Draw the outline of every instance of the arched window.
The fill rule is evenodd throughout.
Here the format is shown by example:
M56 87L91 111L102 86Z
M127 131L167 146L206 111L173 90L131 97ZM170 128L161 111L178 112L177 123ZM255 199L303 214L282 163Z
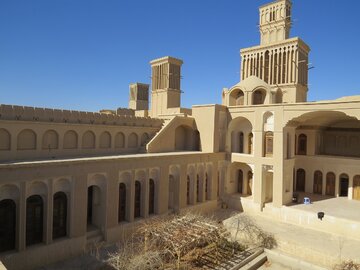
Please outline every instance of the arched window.
M78 136L76 132L72 130L68 130L64 135L63 148L66 149L74 149L78 148Z
M306 155L307 151L307 136L304 134L300 134L298 138L298 155Z
M313 192L313 193L318 194L322 194L322 172L320 171L315 171L314 175Z
M5 129L1 128L0 131L0 150L10 150L11 144L11 136L9 132Z
M296 179L296 191L301 192L305 192L305 170L303 169L299 169L297 170Z
M156 212L154 211L155 205L155 183L153 179L150 179L149 182L149 214L153 214Z
M54 194L53 205L53 239L54 239L67 236L67 197L65 193L63 192L58 192Z
M106 149L111 148L111 136L109 132L106 131L104 132L100 135L100 148Z
M253 105L257 105L264 104L265 98L265 91L263 90L256 90L253 94Z
M56 131L52 130L49 130L44 133L42 143L42 149L49 149L47 150L54 149L58 149L58 135Z
M120 183L119 186L119 198L118 215L118 222L122 222L126 220L126 186L124 183Z
M265 133L265 156L272 156L273 154L273 132L269 131Z
M9 199L5 199L0 201L0 252L2 252L15 249L16 229L16 206L14 201Z
M27 246L43 242L43 216L44 210L42 197L38 195L34 195L27 198L26 205L26 244Z
M120 132L116 134L115 139L115 148L124 148L125 146L125 135L121 132Z
M244 153L244 133L242 132L240 132L239 137L239 153Z
M137 148L138 146L138 135L135 133L131 133L128 138L128 147L131 148Z
M88 131L84 133L82 139L82 148L85 149L94 149L95 147L95 135L92 131Z
M186 192L187 196L187 205L191 204L190 203L190 178L188 174L187 177L187 194Z
M334 173L330 172L326 174L326 195L333 196L335 196L335 184L336 178Z
M18 134L17 141L17 149L20 150L32 150L36 149L36 135L34 131L29 129L27 129L22 131Z
M242 170L238 170L238 193L242 194L243 192L243 172Z
M135 181L135 201L134 214L134 218L137 218L141 216L141 183L139 181Z
M248 153L251 154L253 153L253 133L250 133L248 136Z

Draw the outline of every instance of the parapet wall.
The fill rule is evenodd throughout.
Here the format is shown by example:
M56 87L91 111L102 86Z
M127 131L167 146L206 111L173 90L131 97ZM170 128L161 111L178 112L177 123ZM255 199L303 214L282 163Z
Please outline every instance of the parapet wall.
M109 114L94 112L75 111L44 108L31 107L11 105L6 105L0 104L0 120L14 120L27 121L46 122L65 123L88 124L106 125L129 126L154 127L161 127L164 120L147 117L140 117L128 115Z

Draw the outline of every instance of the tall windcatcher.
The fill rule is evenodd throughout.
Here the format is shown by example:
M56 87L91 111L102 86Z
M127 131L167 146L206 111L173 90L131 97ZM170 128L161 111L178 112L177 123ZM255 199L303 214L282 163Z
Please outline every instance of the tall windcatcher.
M152 84L151 88L152 90L151 95L152 99L151 110L151 116L154 117L165 114L171 113L171 108L180 108L181 87L180 89L181 73L181 66L184 62L182 60L167 56L162 58L156 59L150 62L152 71Z
M129 97L129 108L135 110L135 111L140 110L148 110L149 104L149 86L148 84L138 83L131 83L129 87L130 94Z
M241 50L241 80L244 80L251 76L256 76L270 85L274 94L276 93L280 98L274 99L276 103L283 103L304 102L307 100L308 82L308 57L310 49L308 45L298 37L290 38L291 20L291 12L292 4L290 0L279 0L259 7L259 17L260 45Z

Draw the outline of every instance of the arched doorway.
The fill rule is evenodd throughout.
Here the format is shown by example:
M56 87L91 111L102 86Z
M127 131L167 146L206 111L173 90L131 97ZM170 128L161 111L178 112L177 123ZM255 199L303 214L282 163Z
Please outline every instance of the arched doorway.
M331 172L328 172L326 176L326 195L333 196L335 196L335 174Z
M155 183L153 179L150 179L149 182L149 214L154 214L155 212Z
M54 194L53 205L53 239L64 237L67 235L67 197L65 193L63 192L58 192Z
M43 242L43 216L44 210L42 197L39 195L34 195L27 198L26 205L26 246L27 246Z
M0 252L2 252L15 249L16 229L16 205L14 201L10 199L5 199L0 201Z
M122 222L126 220L126 186L124 183L120 183L119 186L119 198L118 215L118 222Z
M248 173L247 189L247 193L248 195L252 195L252 188L253 182L252 184L253 180L253 174L250 170Z
M305 192L305 170L303 169L298 169L297 172L296 177L297 175L296 180L296 191L301 192Z
M356 175L355 177L354 175L353 182L353 199L356 200L360 200L360 175Z
M135 181L135 195L134 214L134 218L137 218L141 216L141 183L139 181Z
M243 172L240 168L238 171L238 193L243 194Z
M349 178L348 175L344 174L341 174L339 180L339 196L343 197L347 197L348 195L349 182Z
M318 194L322 194L322 172L320 171L315 171L314 175L313 192L313 193Z

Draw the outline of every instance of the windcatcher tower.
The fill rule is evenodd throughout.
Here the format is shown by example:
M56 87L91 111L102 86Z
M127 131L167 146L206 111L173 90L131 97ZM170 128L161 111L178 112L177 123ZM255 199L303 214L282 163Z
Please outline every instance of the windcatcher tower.
M152 99L151 110L151 116L155 117L166 114L170 114L174 111L174 108L180 108L180 104L181 92L180 88L181 72L181 66L184 62L182 60L167 56L162 58L156 59L150 62L152 71L152 91L151 95Z
M130 84L129 89L130 93L129 108L132 109L136 111L138 110L142 110L147 111L149 106L149 86L148 84L138 83L134 83Z
M291 14L292 4L290 0L278 0L259 7L259 14L260 45L253 47L241 50L241 81L251 76L256 76L270 85L274 94L273 103L279 103L284 102L288 103L299 102L304 102L307 100L308 82L308 55L310 50L309 46L298 37L293 38L289 38L291 26ZM280 93L281 98L275 97L275 93Z

